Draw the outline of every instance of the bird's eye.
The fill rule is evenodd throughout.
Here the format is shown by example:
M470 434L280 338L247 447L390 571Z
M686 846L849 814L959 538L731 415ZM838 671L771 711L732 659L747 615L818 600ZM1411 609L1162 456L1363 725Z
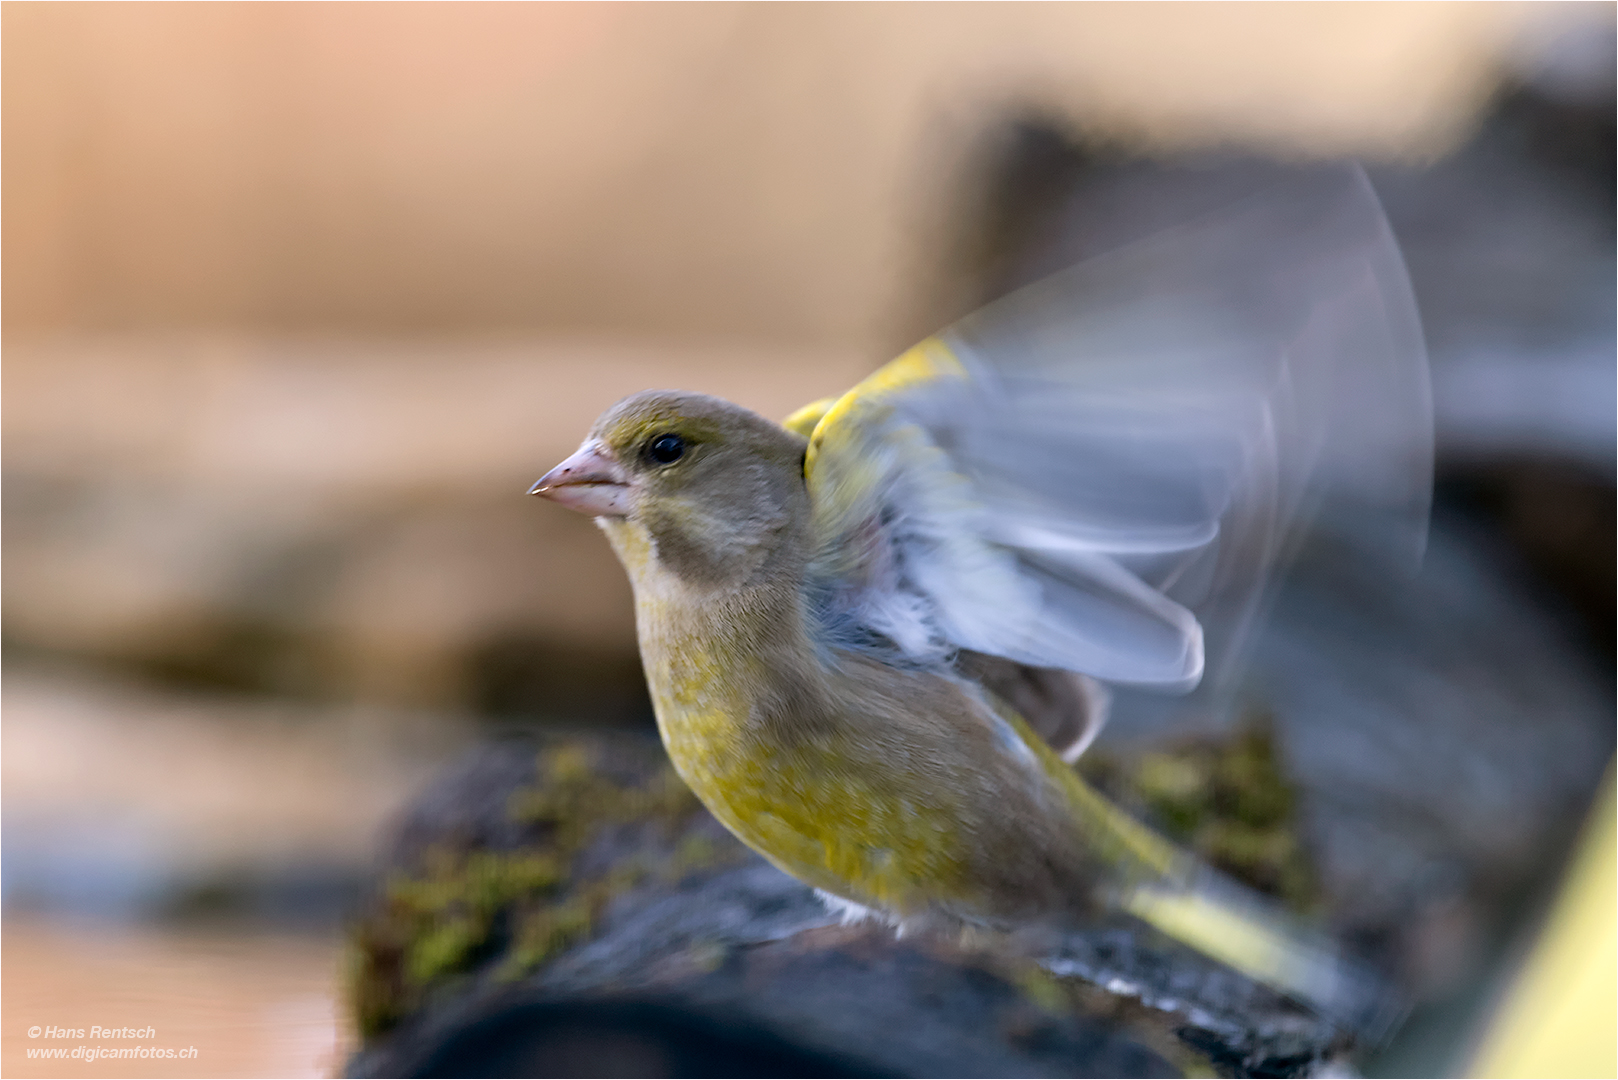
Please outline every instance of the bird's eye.
M680 435L672 433L665 433L656 436L649 441L646 447L646 455L652 461L658 464L670 464L680 459L686 452L686 442Z

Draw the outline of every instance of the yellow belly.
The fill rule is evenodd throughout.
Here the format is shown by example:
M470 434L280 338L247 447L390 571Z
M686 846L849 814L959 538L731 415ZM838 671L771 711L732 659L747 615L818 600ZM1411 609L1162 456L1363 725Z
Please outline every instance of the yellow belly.
M808 884L865 905L902 915L915 915L938 902L957 897L965 877L955 820L934 792L917 792L903 777L873 775L871 767L835 735L781 745L744 730L732 711L660 700L657 709L661 734L677 771L715 816L744 842L786 872Z

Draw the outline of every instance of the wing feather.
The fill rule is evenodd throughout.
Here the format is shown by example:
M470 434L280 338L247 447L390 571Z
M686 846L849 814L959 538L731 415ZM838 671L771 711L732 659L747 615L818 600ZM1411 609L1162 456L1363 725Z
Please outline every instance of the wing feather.
M815 510L816 552L809 573L810 594L831 639L909 665L947 664L960 650L1142 686L1184 691L1199 683L1211 651L1222 665L1234 656L1291 541L1311 521L1346 524L1369 542L1416 556L1424 536L1431 439L1425 356L1408 279L1375 195L1358 168L1330 168L1277 183L1191 222L1103 254L998 301L889 364L834 402L817 402L792 418L810 436L805 475Z

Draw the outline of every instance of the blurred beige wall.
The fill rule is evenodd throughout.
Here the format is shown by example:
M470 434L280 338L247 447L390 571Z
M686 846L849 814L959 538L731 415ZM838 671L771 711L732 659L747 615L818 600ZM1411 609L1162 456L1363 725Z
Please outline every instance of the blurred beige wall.
M1033 110L1132 147L1252 146L1283 154L1434 155L1465 134L1514 42L1593 5L1429 4L73 4L1 3L6 646L259 690L465 708L506 668L534 672L536 708L578 713L558 684L603 685L582 662L590 652L632 684L634 643L628 585L590 522L521 496L619 395L658 384L712 392L774 416L845 386L962 307L970 290L957 250L973 224L973 179L997 125Z
M1550 7L1496 3L1126 4L73 4L6 2L3 18L4 317L7 330L228 328L404 332L628 330L658 337L755 338L880 352L910 327L894 327L939 259L964 150L997 112L1036 104L1094 132L1156 145L1252 143L1293 153L1431 154L1457 138L1490 88L1501 47Z

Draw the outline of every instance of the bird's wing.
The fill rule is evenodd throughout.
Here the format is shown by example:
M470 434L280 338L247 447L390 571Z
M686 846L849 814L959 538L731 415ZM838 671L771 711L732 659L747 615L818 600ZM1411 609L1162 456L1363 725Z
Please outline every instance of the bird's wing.
M835 401L816 402L787 421L811 438L804 471L815 513L816 545L806 588L830 639L899 663L944 664L962 649L1121 683L1184 690L1198 684L1206 661L1234 655L1272 570L1304 523L1323 518L1416 559L1424 539L1431 464L1430 409L1424 346L1404 265L1374 193L1357 167L1333 167L1291 176L1190 222L1112 250L1002 299L902 355Z

